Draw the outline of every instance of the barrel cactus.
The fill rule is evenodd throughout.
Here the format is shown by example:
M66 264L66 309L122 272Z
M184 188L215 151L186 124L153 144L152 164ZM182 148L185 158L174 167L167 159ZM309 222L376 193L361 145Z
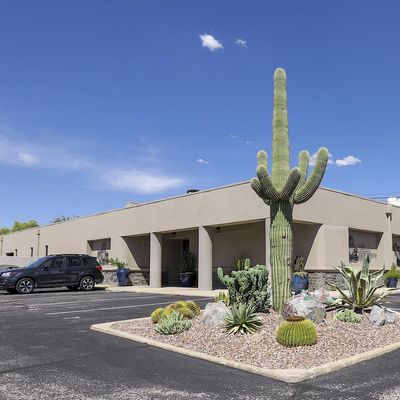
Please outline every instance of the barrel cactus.
M310 320L306 319L303 317L292 317L284 321L278 326L276 334L276 340L282 345L291 347L298 346L307 346L314 345L317 341L317 332L316 325Z
M272 275L272 301L274 309L280 313L285 301L291 296L290 281L293 247L293 205L304 203L311 198L319 186L325 172L330 152L325 148L320 148L317 153L314 167L312 172L308 177L308 171L310 160L310 154L306 151L301 151L299 155L299 165L290 170L286 91L286 72L281 68L277 68L274 75L273 141L272 146L272 174L268 170L267 153L263 150L259 151L257 155L258 165L256 171L258 177L251 179L251 186L256 193L270 208L270 259Z
M158 323L162 317L164 312L164 308L156 308L152 313L150 317L153 323Z

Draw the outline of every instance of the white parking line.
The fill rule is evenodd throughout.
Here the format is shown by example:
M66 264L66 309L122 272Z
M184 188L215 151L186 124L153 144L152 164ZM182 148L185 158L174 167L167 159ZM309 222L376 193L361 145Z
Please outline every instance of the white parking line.
M126 300L141 299L146 298L163 297L167 297L164 295L160 295L156 296L143 296L119 298L112 298L92 299L80 301L61 302L53 303L43 303L33 304L30 306L51 306L55 305L74 304L81 304L89 302L113 301L118 300Z
M47 313L44 315L58 315L63 314L82 313L98 311L104 311L117 309L138 308L138 307L153 306L168 304L173 304L171 303L173 302L169 301L168 302L164 302L154 303L144 304L125 306L110 307L104 308L89 309L79 310L64 311ZM208 297L206 298L201 298L195 300L198 300L196 301L209 299Z

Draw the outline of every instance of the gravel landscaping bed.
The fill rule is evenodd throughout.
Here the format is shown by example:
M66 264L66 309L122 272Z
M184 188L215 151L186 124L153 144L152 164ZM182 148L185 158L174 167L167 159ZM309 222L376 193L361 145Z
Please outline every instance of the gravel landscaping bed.
M328 313L325 321L317 325L318 335L318 342L315 346L305 347L286 348L275 341L275 330L283 318L277 314L273 312L268 314L260 314L264 325L259 332L249 335L227 335L220 326L209 327L200 322L201 316L192 320L192 328L184 333L166 336L154 332L154 325L150 319L119 322L112 325L113 329L149 338L165 343L232 361L240 362L250 365L274 369L301 368L311 368L329 362L345 358L400 341L400 323L398 317L395 323L377 327L373 326L364 315L360 324L346 323L334 320L334 312Z

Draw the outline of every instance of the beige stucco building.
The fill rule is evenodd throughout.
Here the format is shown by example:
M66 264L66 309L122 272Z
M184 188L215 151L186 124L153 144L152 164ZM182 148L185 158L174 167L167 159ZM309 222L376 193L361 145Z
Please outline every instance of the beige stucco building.
M97 256L101 251L106 251L109 255L126 261L134 274L144 276L151 286L178 285L182 250L187 247L194 255L198 279L198 288L211 289L216 282L215 271L218 266L231 268L236 260L242 256L249 257L255 263L269 264L269 209L253 191L248 182L244 182L166 199L133 205L120 209L9 234L1 236L0 255L33 257L59 253L84 253ZM370 254L372 267L389 266L396 261L397 247L400 251L400 208L379 202L321 187L307 203L294 206L294 256L303 256L306 260L306 269L317 277L333 271L332 266L345 262L362 260L364 254Z

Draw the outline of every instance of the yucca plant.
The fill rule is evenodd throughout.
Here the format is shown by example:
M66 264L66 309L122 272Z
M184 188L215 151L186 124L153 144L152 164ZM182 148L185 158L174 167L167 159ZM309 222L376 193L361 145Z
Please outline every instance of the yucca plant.
M228 334L234 334L238 333L245 334L249 334L253 333L257 331L261 328L262 324L260 319L255 312L254 306L247 306L244 304L240 303L232 306L231 310L225 320L224 328Z
M348 293L346 293L340 288L327 282L328 285L332 287L340 293L341 297L335 300L332 305L339 304L345 304L357 312L361 312L364 310L369 309L374 305L380 302L384 297L388 295L391 289L386 289L380 293L376 293L378 289L383 287L385 283L379 284L378 282L383 276L385 272L385 268L384 267L380 270L372 272L369 271L369 257L366 255L361 269L349 266L343 264L339 267L334 267L343 277L347 285Z
M163 317L155 327L155 331L160 334L167 335L178 334L190 329L191 325L191 321L178 313L175 310L172 314L167 317Z

